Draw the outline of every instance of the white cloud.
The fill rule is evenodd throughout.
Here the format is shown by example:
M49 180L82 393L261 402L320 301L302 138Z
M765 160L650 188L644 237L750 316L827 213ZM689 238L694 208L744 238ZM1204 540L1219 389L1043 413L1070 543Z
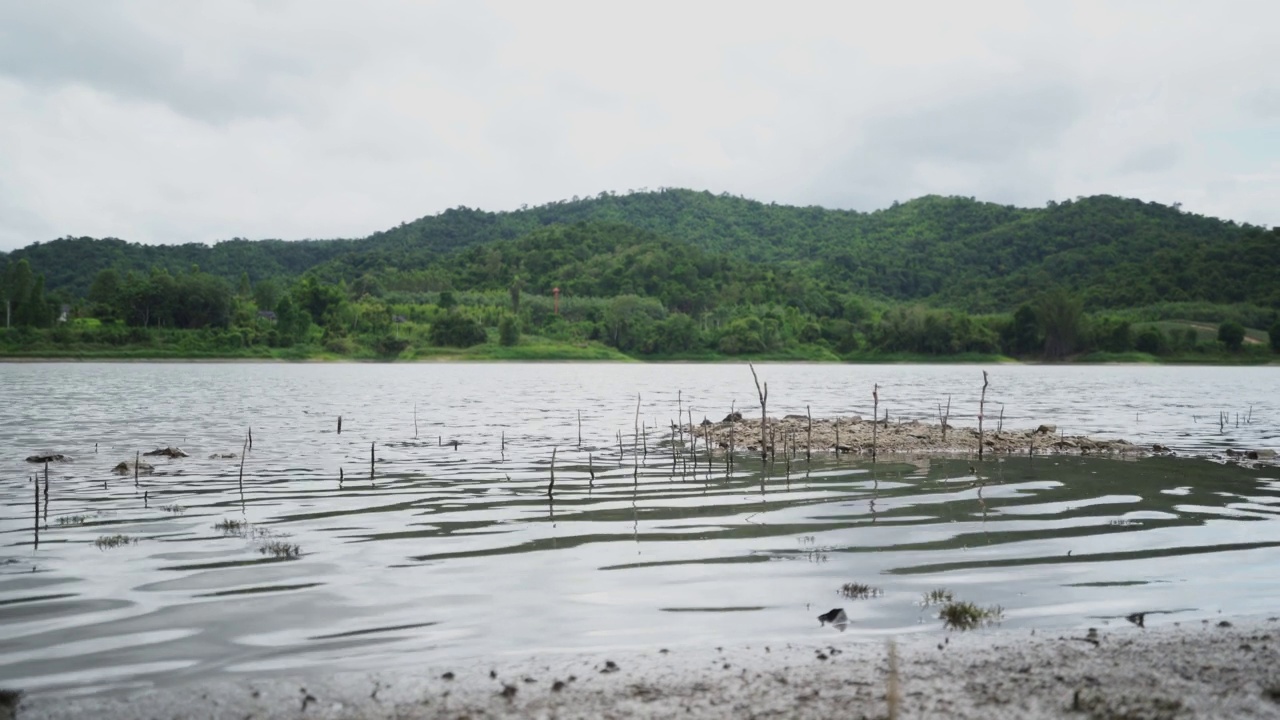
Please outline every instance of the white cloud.
M1185 205L1184 209L1261 224L1280 224L1280 149L1274 139L1280 84L1271 56L1280 7L1270 2L988 3L494 2L325 1L188 3L165 0L0 4L0 250L66 235L111 235L144 242L210 241L233 237L355 237L459 204L499 210L607 190L670 186L727 191L767 201L872 209L927 193L958 194L1022 205L1105 192Z

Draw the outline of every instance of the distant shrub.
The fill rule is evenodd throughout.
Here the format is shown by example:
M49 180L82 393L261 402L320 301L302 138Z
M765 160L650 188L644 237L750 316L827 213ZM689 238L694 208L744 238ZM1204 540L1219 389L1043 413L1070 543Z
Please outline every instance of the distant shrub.
M461 347L468 347L486 342L487 336L483 327L476 321L457 312L449 312L439 318L432 324L430 335L432 344L438 346Z
M1245 337L1245 329L1240 323L1233 321L1226 321L1219 326L1218 333L1218 340L1224 344L1227 348L1233 351L1239 351L1243 344Z

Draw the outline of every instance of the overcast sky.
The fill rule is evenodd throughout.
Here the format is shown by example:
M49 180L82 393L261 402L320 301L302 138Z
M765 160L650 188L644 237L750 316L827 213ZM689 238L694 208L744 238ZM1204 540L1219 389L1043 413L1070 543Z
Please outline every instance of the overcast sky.
M0 0L0 251L68 235L113 236L146 243L209 242L233 237L298 239L359 236L458 205L500 210L604 192L677 185L785 203L872 210L925 194L955 194L1026 206L1101 192L1183 205L1189 211L1270 226L1280 224L1280 2L1049 2L631 2L446 2L301 0L189 2L170 0Z

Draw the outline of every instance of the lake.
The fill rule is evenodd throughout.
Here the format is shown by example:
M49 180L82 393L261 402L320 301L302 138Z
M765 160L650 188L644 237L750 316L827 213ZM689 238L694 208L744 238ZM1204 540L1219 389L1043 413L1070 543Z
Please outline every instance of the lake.
M938 587L981 606L1001 606L1004 626L1070 628L1126 623L1125 616L1145 611L1148 625L1275 612L1280 590L1280 471L1192 457L1125 459L1054 456L974 458L803 456L762 469L759 459L740 455L730 472L721 457L676 455L668 437L678 410L718 422L732 409L760 412L750 370L740 364L462 364L0 363L0 685L41 693L104 693L225 676L436 665L461 657L633 648L784 642L820 636L847 643L894 634L948 632L921 595ZM952 425L975 426L983 368L989 371L987 427L1026 428L1049 422L1065 432L1164 444L1185 456L1280 447L1280 373L1275 368L765 364L755 367L769 387L769 414L870 415L873 383L891 420L932 420L950 395ZM190 458L149 458L155 474L114 474L113 465L165 445L181 447ZM65 452L73 461L49 464L49 497L43 498L43 467L23 461L37 452ZM852 621L844 632L819 624L816 616L839 606ZM840 595L845 583L867 583L883 594L859 600ZM298 548L297 558L261 553L269 543ZM126 535L122 547L99 547L101 537ZM33 547L33 512L39 502L40 545Z

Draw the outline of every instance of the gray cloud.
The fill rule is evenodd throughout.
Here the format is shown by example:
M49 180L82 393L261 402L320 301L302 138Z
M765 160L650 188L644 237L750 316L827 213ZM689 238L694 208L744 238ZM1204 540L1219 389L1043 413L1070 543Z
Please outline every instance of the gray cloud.
M780 202L872 209L927 193L956 194L1025 205L1095 193L1131 195L1261 225L1279 223L1280 159L1264 128L1277 112L1270 31L1280 23L1280 6L1262 2L1231 3L1229 13L1190 2L1032 4L1006 0L977 3L728 3L447 2L298 0L185 3L168 0L0 3L0 249L69 234L113 235L143 242L211 241L232 236L288 238L358 236L457 205L498 209L639 187L686 186Z

